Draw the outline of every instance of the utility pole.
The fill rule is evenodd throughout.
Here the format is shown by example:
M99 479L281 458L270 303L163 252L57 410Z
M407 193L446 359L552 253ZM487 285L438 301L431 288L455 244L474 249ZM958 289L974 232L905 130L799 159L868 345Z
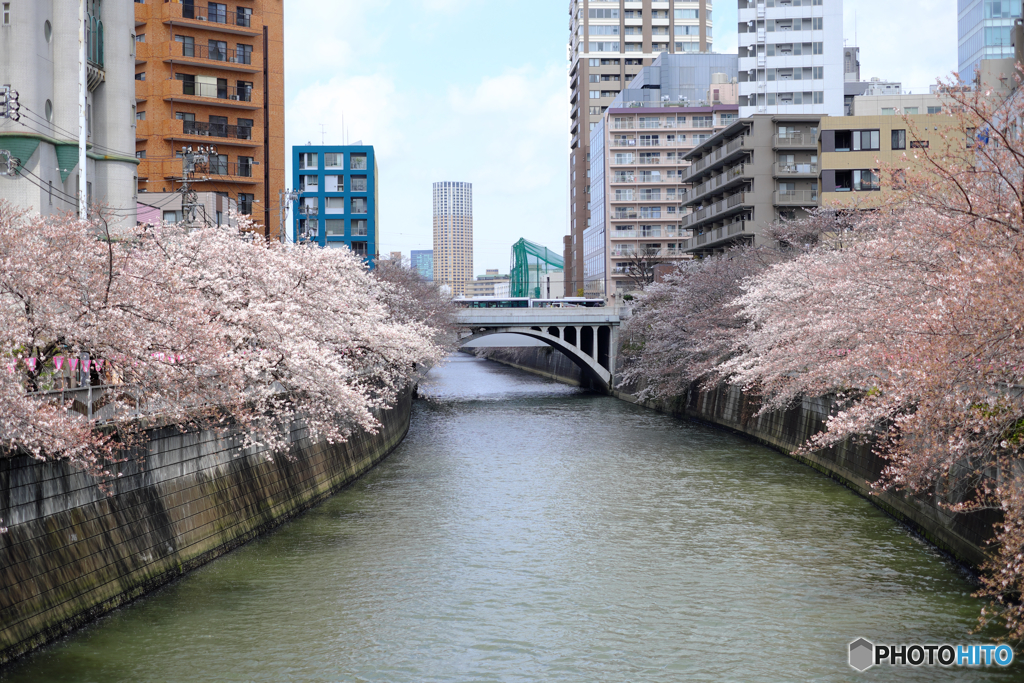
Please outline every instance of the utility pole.
M85 220L87 216L87 172L86 168L87 158L86 154L87 118L87 58L86 49L87 45L86 0L80 0L79 25L79 158L78 167L79 188L78 197L79 218Z
M299 196L298 192L288 189L283 190L279 190L279 222L280 238L282 243L288 243L289 241L285 228L285 221L286 207L287 203L297 200Z
M190 145L182 149L182 186L178 191L182 196L182 205L183 221L188 229L196 229L197 225L197 218L199 204L198 195L192 186L192 182L198 168L204 168L208 173L209 169L210 156L217 156L217 148L212 145L209 146L199 146L194 150Z

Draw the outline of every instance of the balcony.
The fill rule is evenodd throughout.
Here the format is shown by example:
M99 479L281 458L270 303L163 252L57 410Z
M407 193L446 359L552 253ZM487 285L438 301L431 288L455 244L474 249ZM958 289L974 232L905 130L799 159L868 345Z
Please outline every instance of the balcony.
M739 159L753 150L753 140L746 136L740 136L720 147L696 161L685 171L684 182L691 182L731 162Z
M218 6L212 9L208 6L172 3L164 3L160 16L163 23L169 26L184 26L222 33L250 36L262 35L261 22L251 15L243 12L222 10Z
M256 173L254 166L255 162L225 162L215 161L209 169L197 168L193 178L197 182L206 181L220 183L233 183L255 185L263 182L262 178L254 177ZM140 180L160 179L165 180L181 179L183 171L182 159L173 159L149 160L141 160L138 173Z
M774 204L781 206L817 206L818 202L818 192L813 190L799 190L792 192L784 193L774 192Z
M142 138L157 136L169 141L177 141L198 144L212 144L217 146L258 147L264 143L261 129L244 126L168 119L170 120L138 121L137 126L137 137Z
M688 190L683 190L680 201L686 203L699 201L699 199L709 192L724 191L742 183L752 176L752 171L745 163L728 169L723 173L704 182Z
M211 105L228 108L253 110L261 108L262 104L254 100L254 90L250 87L240 88L235 86L221 85L214 83L191 83L174 79L163 81L150 81L146 91L147 95L159 96L169 102L185 102ZM137 88L137 99L145 99L139 97L141 88ZM140 82L141 85L148 82Z
M259 73L263 66L253 66L253 53L227 49L211 48L207 45L192 45L174 41L166 43L137 43L138 59L160 59L167 63L211 68L228 71L248 73Z
M725 247L735 242L748 239L752 236L753 224L746 221L735 221L694 236L680 243L679 250L689 254L710 253L719 248Z
M661 175L649 177L638 174L630 174L626 176L618 176L612 175L610 182L613 185L620 184L636 185L659 184L670 183L678 185L680 181L676 178L670 178L659 176Z
M809 133L795 133L784 136L773 135L773 149L817 149L818 144L816 135L812 135Z
M818 164L808 162L806 163L784 164L775 163L773 167L773 174L777 177L817 177L818 173Z
M707 206L701 208L683 217L680 223L681 227L693 229L699 226L720 220L731 214L741 211L745 205L749 205L746 193L738 192Z

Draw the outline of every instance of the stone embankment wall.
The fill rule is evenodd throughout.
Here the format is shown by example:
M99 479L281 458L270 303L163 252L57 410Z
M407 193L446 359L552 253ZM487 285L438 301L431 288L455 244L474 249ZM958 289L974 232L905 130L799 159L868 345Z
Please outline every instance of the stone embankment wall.
M582 374L579 368L564 354L549 346L513 347L479 347L469 350L477 356L574 386L580 386Z
M301 425L291 431L291 453L268 460L265 452L242 449L239 433L181 432L171 427L152 431L145 456L120 464L120 474L105 493L97 480L62 462L42 462L23 456L0 458L0 517L9 530L0 535L0 664L23 654L235 548L314 505L363 474L390 453L405 438L410 422L411 394L405 394L393 409L377 415L383 426L376 435L358 433L342 444L309 441Z
M962 563L973 568L979 567L988 558L988 542L993 536L993 526L1000 518L992 511L956 515L936 503L945 492L937 491L927 496L913 496L872 490L871 483L879 479L887 463L873 452L871 445L845 441L832 448L807 454L795 452L813 435L822 430L831 407L829 399L810 397L791 409L757 416L760 405L758 397L746 394L737 386L724 386L712 391L691 390L687 396L666 403L642 403L648 408L730 429L755 439L805 463L856 491ZM537 346L524 349L480 349L478 355L524 370L570 383L578 376L578 369L561 353L552 349L547 354ZM616 390L612 394L623 400L640 403L632 393Z

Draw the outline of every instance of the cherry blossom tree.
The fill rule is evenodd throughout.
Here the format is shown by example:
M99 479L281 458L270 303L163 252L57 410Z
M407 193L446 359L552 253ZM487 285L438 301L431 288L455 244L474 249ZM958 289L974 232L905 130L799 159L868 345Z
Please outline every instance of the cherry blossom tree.
M419 373L444 355L434 330L425 320L397 319L387 304L398 289L371 276L360 259L346 251L288 247L246 238L245 228L209 227L191 232L180 226L163 225L113 237L101 215L88 222L68 216L34 217L0 202L0 363L0 430L5 448L23 450L37 457L63 457L99 475L145 428L140 416L183 425L206 426L229 423L242 426L250 444L262 443L279 453L288 447L287 427L300 420L314 439L343 440L355 430L376 430L374 410L388 406ZM85 419L59 403L59 390L68 384L69 369L86 368L85 384L106 383L104 418Z
M948 127L929 148L912 150L883 174L887 194L877 209L866 214L844 241L775 266L746 284L744 294L735 301L747 326L730 359L718 368L726 377L763 395L765 411L784 407L803 395L836 394L841 400L825 431L810 440L808 450L830 445L844 438L870 436L890 463L878 485L927 496L939 491L941 502L958 511L992 508L1001 511L997 556L984 570L982 595L993 601L982 620L1002 618L1015 638L1024 637L1024 494L1024 343L1024 296L1019 284L1024 276L1024 146L1020 135L1024 104L1021 95L1002 101L953 85L944 92L954 103L948 114ZM911 135L917 136L914 119L905 118Z

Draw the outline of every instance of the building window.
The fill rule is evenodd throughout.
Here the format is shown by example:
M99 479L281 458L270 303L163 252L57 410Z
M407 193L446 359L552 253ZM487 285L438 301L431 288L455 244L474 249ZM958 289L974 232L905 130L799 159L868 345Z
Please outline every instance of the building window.
M140 81L145 81L146 79L146 72L139 72L135 74L135 80Z
M10 10L10 3L5 1L2 5L2 24L6 26L10 25L11 21Z
M254 199L254 194L248 193L239 193L238 195L237 206L238 212L243 215L252 215L252 206Z
M245 177L252 177L253 171L252 167L253 167L254 158L246 156L238 156L238 176Z
M210 2L208 6L208 19L210 22L221 23L227 23L227 6L224 4Z
M249 27L251 24L251 19L252 9L250 8L238 7L236 15L236 24L241 27Z
M135 153L135 157L138 159L146 159L146 151L144 150L140 150Z
M891 148L894 150L901 150L906 149L906 130L892 130L891 135Z
M325 197L325 208L328 213L344 213L345 205L345 197Z
M324 163L325 168L343 168L343 161L344 157L343 153L325 153L324 155L325 165Z
M865 191L876 191L880 189L878 172L874 170L837 170L835 173L836 192Z
M365 258L368 256L367 242L363 241L355 241L351 243L351 248L354 253L358 256Z
M302 183L302 189L306 191L316 191L318 188L318 181L319 179L317 175L301 175Z
M343 237L345 232L345 221L342 219L328 219L324 221L325 227L325 235L330 236Z
M216 61L227 61L227 41L208 40L208 59Z
M367 176L352 176L350 180L350 191L355 192L367 192Z
M910 148L923 149L927 149L929 146L929 141L924 141L916 140L910 142Z
M880 134L878 130L858 130L854 131L836 131L835 136L835 148L837 152L858 151L876 151L880 149Z
M173 40L182 44L182 50L183 56L190 57L195 57L195 47L194 38L190 36L175 35Z
M368 201L366 197L351 197L351 212L355 214L363 214L367 213Z
M927 106L927 114L940 114L942 111L942 106Z
M364 153L352 153L350 156L350 170L367 170L367 155Z
M358 219L356 220L352 220L351 225L351 236L368 236L368 221L364 219Z
M299 158L299 170L310 169L317 169L318 167L317 153L300 153Z
M235 63L244 64L251 64L251 56L253 48L251 45L237 44L236 49Z

